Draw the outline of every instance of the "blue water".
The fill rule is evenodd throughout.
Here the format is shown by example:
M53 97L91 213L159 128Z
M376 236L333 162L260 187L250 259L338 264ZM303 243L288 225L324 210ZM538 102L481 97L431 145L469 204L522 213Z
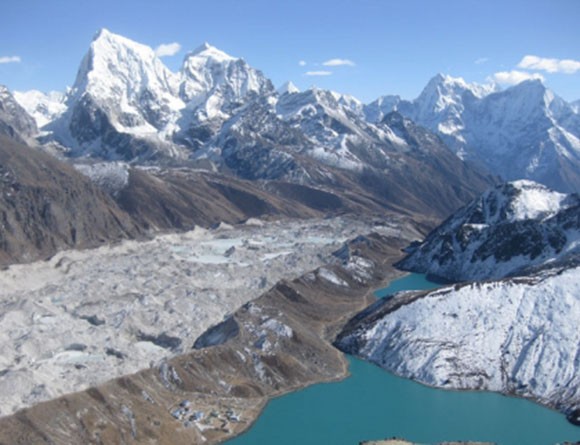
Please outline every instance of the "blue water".
M395 436L421 443L430 443L451 440L471 440L495 442L504 445L551 445L567 441L580 441L580 429L568 423L563 415L527 401L484 392L461 392L437 390L395 376L373 365L350 357L351 377L336 383L318 384L271 401L253 427L246 433L228 442L229 445L356 445L362 440L382 439ZM396 281L380 295L387 294L400 290L433 287L437 285L425 281L424 276L414 274Z
M440 286L440 285L430 281L422 274L409 274L399 279L392 281L388 287L375 291L375 295L380 298L382 298L400 291L407 290L430 290Z

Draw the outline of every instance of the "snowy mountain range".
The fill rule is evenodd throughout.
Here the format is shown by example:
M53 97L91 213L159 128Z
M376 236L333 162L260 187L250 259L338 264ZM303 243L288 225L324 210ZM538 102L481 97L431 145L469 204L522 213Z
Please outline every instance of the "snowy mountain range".
M436 229L402 261L397 266L406 270L428 274L452 281L461 281L497 278L524 273L526 268L547 264L580 252L580 197L576 194L566 195L549 189L542 185L525 180L503 184L487 192L454 214Z
M75 83L65 96L39 97L37 92L15 95L42 126L39 141L43 144L57 145L61 152L74 159L83 158L163 166L191 166L218 171L251 180L281 180L305 185L355 190L359 187L392 205L430 214L446 215L490 184L491 178L461 161L434 135L395 114L379 123L369 123L363 114L364 104L352 97L314 88L300 93L291 83L277 92L270 80L243 60L230 56L206 43L186 56L180 71L175 73L166 68L151 48L102 29L95 37L81 64ZM429 193L444 197L435 201Z
M365 107L366 116L371 121L379 121L385 113L395 110L437 133L459 157L482 165L506 180L531 179L563 192L580 191L580 118L577 104L569 104L549 90L538 80L526 81L502 91L494 84L482 85L470 84L461 79L439 74L430 81L420 95L413 101L402 100L397 96L385 96Z
M459 171L462 188L468 183L466 175L473 179L470 189L479 192L488 170L506 179L532 178L562 191L580 190L580 118L575 107L560 99L538 82L526 82L503 91L492 85L473 85L441 74L433 78L418 98L410 103L395 96L385 96L367 106L352 96L314 88L301 92L289 82L276 90L270 80L242 59L233 57L206 43L189 53L177 73L167 69L151 48L102 29L96 35L80 67L73 87L65 94L15 93L15 98L35 119L41 130L38 140L43 144L55 145L68 156L161 165L194 166L232 173L242 178L287 180L304 184L336 184L344 174L367 185L388 174L397 180L412 175L430 184L419 185L428 194L434 183L442 184ZM478 171L461 162L452 161L434 135L427 137L430 147L439 146L442 150L423 150L407 131L396 130L398 119L392 112L396 112L433 131L461 158L479 164ZM452 192L448 208L454 209L462 194ZM386 190L384 178L374 189L397 195L396 190ZM418 159L430 166L424 171L415 170ZM445 164L444 172L435 170Z

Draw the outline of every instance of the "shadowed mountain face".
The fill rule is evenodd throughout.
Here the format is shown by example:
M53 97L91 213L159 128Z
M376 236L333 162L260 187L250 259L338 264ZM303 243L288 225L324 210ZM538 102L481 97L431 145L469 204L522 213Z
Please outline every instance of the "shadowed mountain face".
M104 242L139 237L144 231L106 195L86 177L77 172L74 168L57 160L51 156L13 141L0 135L0 221L2 229L0 233L0 264L4 265L14 262L28 261L49 256L62 249L69 248L83 248L95 246Z

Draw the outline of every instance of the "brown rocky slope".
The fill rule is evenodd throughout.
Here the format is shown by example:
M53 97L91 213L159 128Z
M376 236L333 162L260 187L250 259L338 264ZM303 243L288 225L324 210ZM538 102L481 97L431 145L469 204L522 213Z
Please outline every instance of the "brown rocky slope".
M11 263L24 262L47 257L62 249L92 247L106 242L142 236L144 232L114 201L73 168L49 155L16 142L4 136L0 136L0 265L4 266Z

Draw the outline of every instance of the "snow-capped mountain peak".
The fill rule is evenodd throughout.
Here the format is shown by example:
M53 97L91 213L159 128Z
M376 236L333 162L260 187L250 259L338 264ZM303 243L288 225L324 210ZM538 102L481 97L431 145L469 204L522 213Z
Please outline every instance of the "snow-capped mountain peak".
M166 93L175 94L177 86L177 77L157 58L153 49L148 46L135 42L125 37L113 33L103 28L96 35L91 44L90 48L81 65L73 89L73 95L78 92L88 90L96 97L121 94L128 97L135 94L146 88L162 95Z
M495 84L481 85L467 82L461 77L453 77L439 73L431 79L415 102L423 104L424 110L421 110L423 114L440 112L452 108L458 108L462 110L462 103L465 94L470 94L474 97L480 99L493 92L498 88Z
M72 154L78 156L88 154L115 159L119 157L132 158L137 154L151 153L159 149L163 134L172 132L180 111L186 105L178 98L178 87L179 77L168 69L155 54L152 48L106 30L102 29L95 36L86 55L82 61L73 87L66 96L67 110L46 126L46 130L52 132L58 142L69 149ZM134 137L149 141L144 144L130 141Z
M217 117L225 118L230 115L231 111L239 107L251 96L273 94L275 90L270 81L259 71L248 65L243 59L233 57L218 49L205 43L185 57L181 70L180 97L188 104L188 108L195 109L203 104L203 109L198 111L197 119L211 119Z
M35 121L18 102L10 91L4 85L0 85L0 135L5 135L20 142L26 142L31 139L37 134L38 129Z
M572 106L553 93L539 79L527 80L502 91L494 82L483 85L467 82L461 78L438 74L432 78L417 98L412 101L401 100L391 95L365 106L365 114L370 122L377 122L389 112L394 110L437 133L443 140L459 157L479 164L506 180L515 180L525 178L540 182L561 191L580 191L580 174L577 173L580 165L580 118Z
M186 60L192 57L202 57L208 59L212 59L215 61L228 61L235 60L236 58L213 46L207 42L204 42L192 51L185 56L185 60Z
M294 83L290 81L287 81L278 88L277 91L279 95L288 94L299 93L300 89L294 85Z
M488 201L491 199L498 203L498 207L493 216L496 222L499 218L501 214L506 221L520 221L530 219L544 219L553 215L569 207L570 201L568 195L554 191L542 185L529 180L518 180L504 185L498 189L497 188L484 194L482 201Z

